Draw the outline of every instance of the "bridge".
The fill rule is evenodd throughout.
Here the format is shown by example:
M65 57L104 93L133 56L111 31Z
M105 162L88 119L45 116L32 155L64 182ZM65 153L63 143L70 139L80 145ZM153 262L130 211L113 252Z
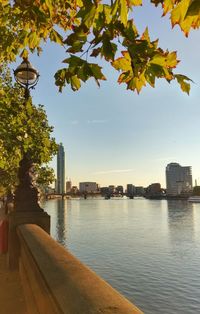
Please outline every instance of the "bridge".
M74 194L67 193L61 194L55 193L51 193L45 194L45 198L48 200L53 199L58 199L60 198L65 199L76 198L78 197L86 199L88 198L103 197L106 199L114 198L119 197L123 198L125 196L128 198L133 199L134 197L134 195L128 195L124 193L125 194L102 194L98 192L94 193L88 193L90 192L85 193L85 192L80 193L81 192Z

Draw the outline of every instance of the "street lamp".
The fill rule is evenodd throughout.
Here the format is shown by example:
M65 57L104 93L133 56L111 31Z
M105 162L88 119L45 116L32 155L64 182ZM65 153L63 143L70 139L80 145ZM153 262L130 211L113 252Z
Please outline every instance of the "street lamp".
M14 207L15 211L43 211L43 209L39 206L38 201L38 191L34 184L34 164L31 158L28 153L24 153L23 157L19 164L19 169L18 174L19 184L16 189L15 194L14 203ZM22 86L25 90L24 97L25 97L25 101L29 99L30 93L29 89L34 87L37 83L39 79L39 73L30 63L27 58L24 58L23 62L18 66L16 70L14 70L14 75L16 82Z
M14 72L14 76L17 83L23 87L25 88L25 99L28 99L30 94L29 89L34 87L37 83L39 79L39 75L38 71L34 68L28 60L27 58L24 58L23 61L17 68Z

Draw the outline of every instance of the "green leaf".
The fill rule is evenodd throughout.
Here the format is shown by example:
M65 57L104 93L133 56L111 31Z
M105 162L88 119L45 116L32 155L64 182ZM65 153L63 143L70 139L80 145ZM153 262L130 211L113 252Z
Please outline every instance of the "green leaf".
M66 44L70 46L72 46L74 42L75 41L79 41L83 43L85 43L87 39L87 33L84 32L83 29L79 28L75 28L73 33L68 36L64 42Z
M147 81L150 85L150 86L155 87L155 72L154 74L151 70L150 72L148 68L145 72L145 77Z
M68 52L74 53L84 51L82 50L83 44L83 43L77 40L78 41L74 41L71 47L66 50Z
M65 59L61 62L66 63L67 63L71 66L80 66L84 63L86 62L79 57L72 55L70 57Z
M193 81L186 76L180 74L176 74L176 75L173 76L177 79L177 81L180 85L181 89L189 95L190 89L190 84L186 82L189 81Z
M63 43L63 38L58 32L53 29L52 29L49 35L51 41L55 42L62 45Z
M189 6L188 11L187 9L186 17L191 16L200 15L200 1L198 0L193 0Z
M92 74L92 73L87 63L86 63L82 65L79 69L77 73L77 76L84 82L86 82L88 79Z
M107 61L112 60L114 60L115 54L117 50L117 45L111 42L109 36L106 35L106 33L103 37L103 43L101 51L101 55L104 56L104 57Z
M97 64L90 64L89 66L92 72L95 79L100 80L98 79L102 80L106 80L106 79L101 70L103 68L101 67Z
M83 2L85 2L85 6L81 8L77 15L78 19L80 16L82 19L82 23L89 29L92 25L95 17L96 11L96 7L91 1L87 0Z

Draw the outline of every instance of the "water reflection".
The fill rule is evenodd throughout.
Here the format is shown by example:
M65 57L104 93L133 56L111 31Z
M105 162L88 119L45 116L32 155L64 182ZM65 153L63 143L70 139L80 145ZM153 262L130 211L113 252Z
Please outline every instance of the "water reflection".
M167 203L168 210L169 216L169 218L174 219L174 217L178 216L182 217L189 214L190 216L190 212L193 208L193 203L191 203L186 200L168 200Z
M57 220L53 222L56 226L56 240L60 243L64 245L66 241L67 221L67 203L66 201L62 199L57 201L57 208L55 208L57 213L57 215L53 218Z
M167 202L168 210L168 219L169 235L169 239L171 242L171 246L170 244L172 254L177 255L182 258L185 258L190 255L192 249L191 244L194 240L194 223L193 208L193 204L187 201L177 200L170 200Z
M195 238L197 242L199 242L200 236L200 203L195 203L194 205L193 203L193 208L194 222L194 226Z

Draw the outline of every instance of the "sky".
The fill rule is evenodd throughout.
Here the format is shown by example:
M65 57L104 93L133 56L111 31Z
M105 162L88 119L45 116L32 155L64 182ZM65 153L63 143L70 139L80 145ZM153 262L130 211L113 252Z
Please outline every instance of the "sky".
M43 54L39 57L33 55L28 58L40 73L40 79L35 89L31 93L35 104L44 104L50 125L54 126L53 135L58 143L62 142L64 146L66 155L66 177L71 178L72 184L76 185L83 181L96 181L100 186L133 184L137 186L147 186L152 183L159 182L165 188L165 166L171 162L177 162L183 166L192 166L193 182L195 178L200 185L200 54L200 31L192 31L187 39L177 26L172 31L169 16L161 19L162 11L145 1L145 5L136 9L134 15L135 22L141 34L148 25L152 40L159 38L160 48L178 51L178 57L181 61L178 66L176 72L184 74L191 78L194 82L189 96L181 91L178 84L174 82L170 84L163 80L157 81L155 88L147 87L138 95L134 92L126 90L126 86L117 84L118 73L108 64L103 63L104 71L108 81L102 82L100 89L93 80L83 85L79 92L74 92L67 86L61 95L54 83L54 72L63 67L62 60L67 57L63 48L48 43L44 48ZM50 163L56 170L56 158Z

